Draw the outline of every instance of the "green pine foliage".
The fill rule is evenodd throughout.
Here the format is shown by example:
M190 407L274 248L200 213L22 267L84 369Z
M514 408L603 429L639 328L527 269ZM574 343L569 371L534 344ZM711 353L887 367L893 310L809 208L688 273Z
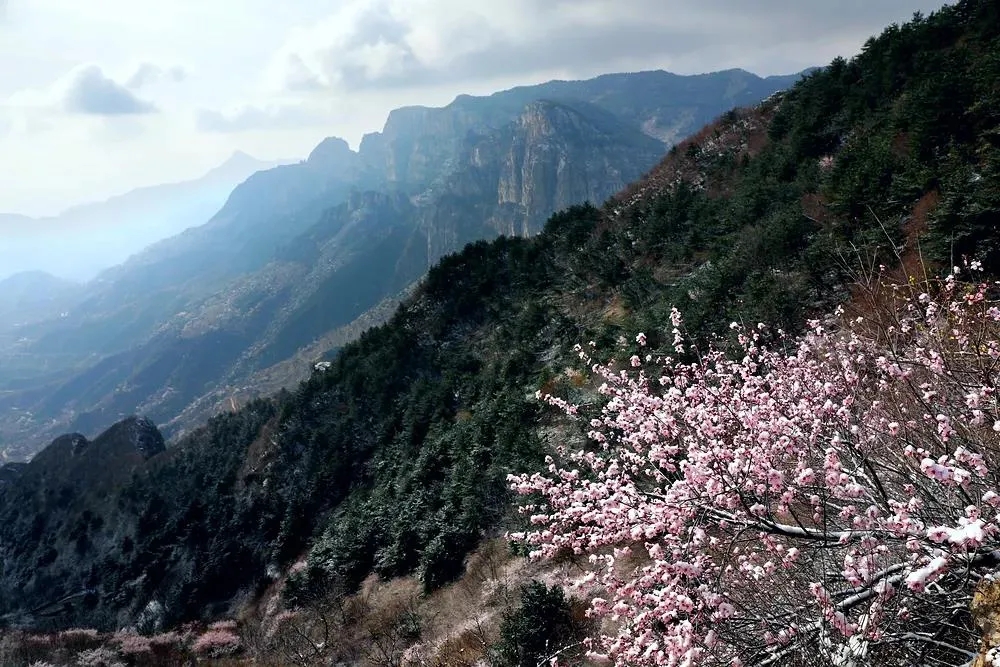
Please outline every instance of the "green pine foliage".
M492 647L495 657L493 664L499 667L535 667L547 664L551 658L558 657L561 664L574 664L567 658L578 658L584 651L578 646L584 629L574 621L570 604L561 588L557 586L548 587L540 581L532 581L522 587L519 606L504 614L500 629L500 640Z

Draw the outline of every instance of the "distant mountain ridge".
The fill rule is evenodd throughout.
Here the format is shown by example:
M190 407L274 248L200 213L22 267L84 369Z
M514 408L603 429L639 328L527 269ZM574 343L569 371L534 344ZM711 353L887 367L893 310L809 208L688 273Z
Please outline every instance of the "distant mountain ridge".
M15 326L50 317L60 312L61 307L72 305L72 300L84 287L79 283L59 278L43 271L25 271L8 276L0 281L0 318L5 324L0 330L15 325Z
M146 414L175 436L211 413L187 410L190 405L230 406L259 394L252 379L279 366L292 384L309 371L306 363L292 373L284 362L336 330L346 330L371 308L405 290L441 257L479 239L536 234L551 213L578 203L604 201L658 162L670 146L654 134L682 133L738 104L766 98L795 78L765 80L740 70L690 78L659 72L606 76L582 82L556 82L479 97L461 96L443 108L410 107L390 112L382 132L366 135L356 152L336 136L322 141L304 161L257 172L233 190L222 209L205 224L155 244L92 281L64 318L20 329L15 355L0 353L0 375L19 388L6 394L0 379L0 436L21 443L29 436L33 447L59 430L97 431L132 411ZM50 370L61 365L71 371L55 379ZM33 375L26 359L48 372Z
M139 188L103 201L74 206L55 216L36 218L20 215L0 214L0 235L5 241L0 247L0 279L17 272L40 270L65 278L85 281L102 270L120 263L152 243L203 223L223 206L231 190L255 172L268 169L283 163L279 161L260 161L241 151L237 151L223 163L196 179Z

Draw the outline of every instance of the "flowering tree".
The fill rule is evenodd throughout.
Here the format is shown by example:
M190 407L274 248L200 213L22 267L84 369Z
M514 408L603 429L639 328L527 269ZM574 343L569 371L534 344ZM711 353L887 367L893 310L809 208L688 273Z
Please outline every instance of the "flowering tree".
M997 563L1000 546L1000 441L996 389L1000 371L1000 311L991 301L992 284L959 281L958 270L939 283L872 286L882 306L863 317L846 318L840 309L835 328L811 320L802 339L733 324L741 354L687 349L680 313L673 311L673 351L632 357L626 369L594 364L607 403L589 422L592 445L576 451L561 447L545 473L510 477L535 528L511 537L533 546L533 557L586 553L594 564L592 613L609 620L618 633L602 637L600 652L619 665L969 664L975 644L968 608L973 590ZM544 398L580 419L585 409L550 395Z

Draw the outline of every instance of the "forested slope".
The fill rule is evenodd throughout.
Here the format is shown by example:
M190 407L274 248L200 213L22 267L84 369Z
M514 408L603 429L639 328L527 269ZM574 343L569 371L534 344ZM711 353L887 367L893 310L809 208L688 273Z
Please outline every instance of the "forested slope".
M1000 249L994 229L1000 196L1000 7L988 0L967 0L937 14L886 30L851 61L838 61L756 108L731 112L676 148L651 174L599 209L582 205L554 215L539 236L476 243L440 262L388 323L365 334L297 389L216 419L169 450L135 466L131 480L67 491L58 519L42 498L17 480L0 487L0 553L7 565L0 576L0 613L36 624L113 626L158 609L153 625L221 613L240 591L259 591L308 550L308 566L292 580L291 593L324 583L354 585L372 570L387 576L417 571L429 590L460 573L465 554L483 535L512 520L506 474L539 469L547 446L546 420L534 395L538 389L574 388L574 374L565 372L575 343L592 340L606 352L644 330L655 346L667 330L670 307L680 307L695 337L722 335L731 320L765 321L797 332L808 314L822 313L843 299L859 250L887 261L919 247L928 267L945 266L960 254L977 255L992 272L1000 270ZM30 615L29 611L78 592L86 593L53 616Z

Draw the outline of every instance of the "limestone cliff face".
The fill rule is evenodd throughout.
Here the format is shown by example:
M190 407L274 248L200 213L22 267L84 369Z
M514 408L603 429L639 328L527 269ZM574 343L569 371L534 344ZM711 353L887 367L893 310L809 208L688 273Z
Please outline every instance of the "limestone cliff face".
M529 105L516 123L511 143L503 155L497 195L499 205L514 204L528 217L532 211L548 208L554 210L563 207L555 202L568 200L572 192L580 195L576 201L586 200L588 164L579 164L568 170L569 153L587 151L584 147L572 146L577 138L588 133L578 115L555 105L540 102ZM516 233L525 234L531 233L526 225Z
M364 136L359 152L365 164L384 176L387 181L416 193L433 183L440 183L441 168L454 169L469 141L502 129L512 122L522 124L540 133L533 138L543 139L550 131L568 129L550 116L554 104L579 110L585 108L592 119L602 116L657 143L665 150L733 106L752 104L790 85L798 76L761 78L740 69L703 75L684 76L658 71L606 75L585 81L553 81L542 85L519 87L484 97L460 95L450 104L441 108L413 106L396 109L390 113L382 131ZM524 201L518 195L510 201ZM539 166L551 167L546 160Z
M394 110L389 115L382 132L369 134L363 138L359 151L365 163L384 175L386 182L412 188L426 185L438 177L442 166L447 167L461 150L464 139L470 130L485 127L485 119L478 114L459 105L451 105L444 108L406 107Z
M515 96L494 98L461 97L445 108L407 107L391 112L382 132L365 135L359 150L359 159L389 187L407 194L414 208L407 212L415 234L406 252L410 258L422 253L427 268L445 254L458 250L467 242L500 234L525 236L538 232L550 214L574 204L603 201L653 166L665 154L665 146L631 123L584 101L561 102L540 100L523 100Z
M417 232L425 241L428 266L471 241L498 235L525 236L539 232L550 214L575 204L602 202L653 166L665 153L663 144L603 111L582 103L567 104L549 101L534 101L524 106L504 124L497 115L476 118L455 113L446 121L433 121L428 136L445 136L439 133L452 132L452 140L435 143L427 138L417 143L434 144L434 158L416 152L410 159L422 163L438 159L435 176L412 195ZM456 126L466 128L456 135Z
M449 176L431 187L419 198L429 209L422 225L431 238L432 255L440 256L435 248L495 234L527 236L538 232L552 213L575 204L603 201L655 164L664 154L663 145L620 122L585 106L540 101L527 104L516 118L502 127L468 136Z
M529 235L539 231L550 214L573 204L604 201L657 163L671 144L733 104L753 102L791 82L764 80L736 70L697 77L685 77L662 72L612 75L585 82L553 82L539 86L517 88L487 97L460 96L444 108L406 107L391 111L382 131L365 135L359 150L360 162L385 184L408 194L419 211L419 232L426 240L426 258L430 262L472 240L497 235Z
M576 108L556 103L542 101L528 105L513 126L510 138L502 156L497 187L497 206L512 208L513 215L496 217L494 225L499 233L527 235L537 232L550 213L584 201L601 202L656 163L665 151L660 143L611 121L599 123Z

